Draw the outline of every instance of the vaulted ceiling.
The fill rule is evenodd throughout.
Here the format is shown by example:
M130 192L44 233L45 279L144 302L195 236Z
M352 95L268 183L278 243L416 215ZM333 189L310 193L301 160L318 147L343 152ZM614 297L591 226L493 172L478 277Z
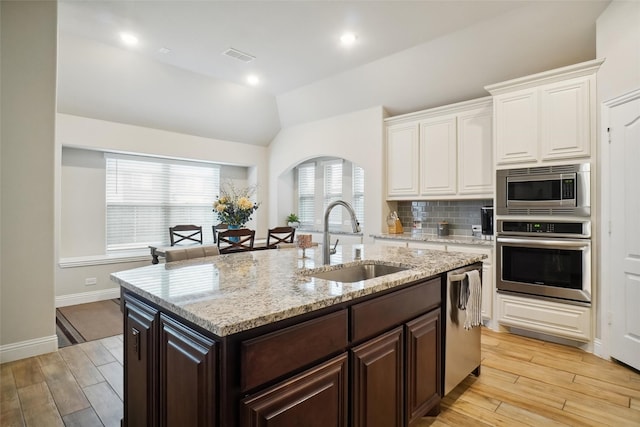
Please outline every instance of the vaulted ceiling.
M59 1L59 35L58 108L59 112L244 143L267 145L281 128L382 104L390 116L487 95L485 85L595 58L595 22L610 0L542 1L234 1ZM222 54L231 47L256 58L246 63ZM123 46L119 36L123 30L135 34L140 42L134 47ZM340 46L339 37L346 30L358 35L354 46ZM261 79L257 86L247 85L245 78L251 72Z

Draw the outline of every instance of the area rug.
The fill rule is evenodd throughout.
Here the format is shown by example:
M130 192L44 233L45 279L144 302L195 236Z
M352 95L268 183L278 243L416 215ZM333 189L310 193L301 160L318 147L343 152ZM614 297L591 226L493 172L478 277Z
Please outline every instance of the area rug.
M73 344L81 342L90 341L121 334L123 330L123 322L119 299L108 300L71 306L61 307L56 310L56 319L57 329L65 335L66 340Z

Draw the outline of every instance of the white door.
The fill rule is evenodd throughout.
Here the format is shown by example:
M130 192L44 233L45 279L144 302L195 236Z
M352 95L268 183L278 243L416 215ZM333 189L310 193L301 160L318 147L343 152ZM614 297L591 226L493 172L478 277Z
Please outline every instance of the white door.
M611 256L610 271L611 307L611 357L640 370L640 214L640 192L639 188L640 178L640 90L636 97L627 98L627 102L613 106L610 110L610 180Z

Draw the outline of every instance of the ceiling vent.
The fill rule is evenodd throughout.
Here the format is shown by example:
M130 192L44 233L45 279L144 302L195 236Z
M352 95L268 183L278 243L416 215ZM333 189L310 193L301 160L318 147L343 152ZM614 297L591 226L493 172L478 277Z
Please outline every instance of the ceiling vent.
M223 52L224 56L225 55L246 63L250 62L255 59L255 57L249 54L245 53L233 48L230 48Z

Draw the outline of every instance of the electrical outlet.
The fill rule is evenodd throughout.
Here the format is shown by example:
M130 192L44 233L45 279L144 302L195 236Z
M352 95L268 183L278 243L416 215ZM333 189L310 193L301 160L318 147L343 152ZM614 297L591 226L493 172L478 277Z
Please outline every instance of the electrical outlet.
M85 280L85 284L86 286L95 285L97 284L97 278L93 277L89 278L86 278Z

